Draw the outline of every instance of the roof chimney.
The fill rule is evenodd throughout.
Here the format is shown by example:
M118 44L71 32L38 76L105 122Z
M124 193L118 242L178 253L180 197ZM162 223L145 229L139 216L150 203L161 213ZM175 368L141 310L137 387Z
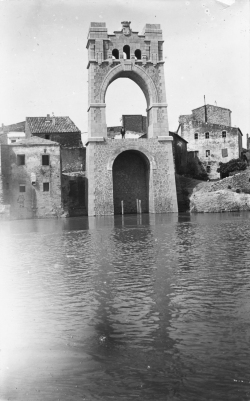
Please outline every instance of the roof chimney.
M52 125L55 126L55 117L53 112L52 115Z

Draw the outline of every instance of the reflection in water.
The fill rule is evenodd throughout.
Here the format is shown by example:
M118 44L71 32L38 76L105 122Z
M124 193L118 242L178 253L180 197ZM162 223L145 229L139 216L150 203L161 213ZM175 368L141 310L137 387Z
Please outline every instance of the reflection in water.
M206 215L164 215L120 216L100 218L76 218L61 220L39 220L0 222L1 304L1 358L0 399L21 400L128 400L132 399L147 400L250 400L250 353L249 349L250 305L249 239L250 213Z

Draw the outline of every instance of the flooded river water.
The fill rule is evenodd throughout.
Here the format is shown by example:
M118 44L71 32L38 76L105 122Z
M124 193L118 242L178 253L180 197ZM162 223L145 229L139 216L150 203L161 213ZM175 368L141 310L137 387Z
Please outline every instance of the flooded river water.
M222 401L250 400L250 213L186 215L151 215L115 217L0 222L1 310L1 349L0 400L43 401L113 400Z

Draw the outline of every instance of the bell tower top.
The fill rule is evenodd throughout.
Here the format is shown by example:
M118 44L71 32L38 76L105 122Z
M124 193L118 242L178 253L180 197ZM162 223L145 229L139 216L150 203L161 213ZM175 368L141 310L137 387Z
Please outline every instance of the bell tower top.
M124 58L132 60L137 63L141 63L144 65L147 63L153 63L153 65L160 63L164 63L163 58L163 43L162 32L160 24L146 24L141 34L130 27L131 21L122 21L121 24L122 25L121 30L114 31L114 34L109 34L105 22L91 22L88 37L87 48L89 52L89 63L96 62L99 64L105 62L113 63L117 61L121 62Z
M145 96L147 104L148 138L153 138L160 137L162 142L165 137L169 140L168 132L167 109L165 86L163 52L163 38L160 24L146 24L141 34L131 28L131 21L122 21L120 29L109 34L105 22L91 22L88 37L87 47L88 51L89 99L89 137L94 138L106 138L107 134L105 97L108 86L115 80L119 78L129 78L135 82L141 89Z

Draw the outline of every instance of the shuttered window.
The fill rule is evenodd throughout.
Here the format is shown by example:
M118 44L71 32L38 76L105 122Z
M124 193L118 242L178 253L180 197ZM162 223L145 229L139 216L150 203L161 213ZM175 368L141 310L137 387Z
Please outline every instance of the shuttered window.
M228 149L226 148L227 149L222 149L222 157L227 157L228 155Z

